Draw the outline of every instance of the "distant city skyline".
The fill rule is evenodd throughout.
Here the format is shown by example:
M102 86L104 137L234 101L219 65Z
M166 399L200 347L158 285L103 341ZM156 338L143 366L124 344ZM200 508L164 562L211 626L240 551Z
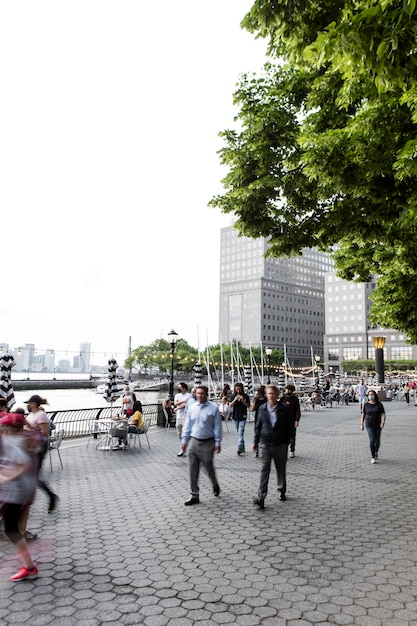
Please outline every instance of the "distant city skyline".
M41 349L37 348L34 343L28 343L22 344L17 347L12 347L6 342L0 342L0 354L5 352L14 356L15 364L13 371L28 372L33 372L90 373L93 366L101 366L105 363L98 362L93 364L92 359L94 355L91 349L91 343L87 342L81 342L78 351L60 351L52 347ZM123 366L124 356L123 361L119 365ZM102 357L105 358L104 352Z

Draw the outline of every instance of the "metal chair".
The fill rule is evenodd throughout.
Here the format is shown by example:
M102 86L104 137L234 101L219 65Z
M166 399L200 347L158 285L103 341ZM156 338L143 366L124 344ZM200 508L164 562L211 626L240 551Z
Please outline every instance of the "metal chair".
M168 411L164 408L162 406L162 410L165 418L165 430L167 430L169 429L171 425L175 423L175 421L169 418Z
M96 449L105 438L108 437L109 431L109 425L94 418L94 419L90 420L89 427L90 432L89 437L87 444L87 448L89 445L91 437L96 440Z
M140 435L145 435L148 444L148 448L150 449L150 445L147 433L151 422L151 418L145 418L143 427L138 431L139 433L139 438L138 436L139 442L139 446L142 448Z
M56 435L49 438L49 444L48 446L50 463L51 473L52 471L52 451L55 450L57 451L62 470L63 469L63 465L59 449L61 444L64 437L64 430L59 430Z

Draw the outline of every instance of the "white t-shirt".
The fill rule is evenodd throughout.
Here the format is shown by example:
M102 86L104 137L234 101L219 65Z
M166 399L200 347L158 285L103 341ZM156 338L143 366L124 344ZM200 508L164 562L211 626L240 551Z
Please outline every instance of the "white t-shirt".
M184 400L186 404L187 400L192 397L190 393L186 392L184 393L177 393L174 398L174 407L177 402L184 402ZM175 412L176 418L176 424L182 424L185 416L185 404L184 407L182 408L176 408Z
M31 427L34 428L38 427L40 424L44 423L49 424L49 419L45 411L43 410L39 410L34 412L29 412L27 416L26 415L26 420Z

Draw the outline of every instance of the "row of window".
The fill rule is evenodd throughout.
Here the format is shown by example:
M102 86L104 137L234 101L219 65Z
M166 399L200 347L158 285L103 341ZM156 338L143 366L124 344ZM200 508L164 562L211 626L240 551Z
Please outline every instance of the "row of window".
M317 335L321 337L323 336L321 330L311 330L307 331L305 327L301 328L283 327L272 325L263 325L263 330L283 332L289 333L292 335L297 333L302 334L309 337L313 335Z
M269 314L263 314L263 319L274 320L279 321L279 320L287 322L291 321L295 323L306 325L305 324L321 326L319 327L323 328L323 321L319 320L311 320L313 319L308 320L303 318L296 318L285 316L281 316L277 315L277 316Z
M277 343L281 347L285 345L286 349L287 355L296 355L296 354L300 355L311 354L311 347L316 346L321 347L321 342L313 340L309 348L299 348L286 344L283 338L278 338L274 336L264 335L262 340L266 346L267 343L276 345Z
M366 340L366 337L359 335L351 335L350 337L346 336L341 337L335 336L337 337L327 337L327 343L333 343L333 342L337 343L341 342L346 343L350 340L350 342L361 342ZM392 335L389 337L390 341L405 341L405 334L400 334L398 335ZM373 346L371 336L368 339L371 345Z
M368 347L367 357L363 356L366 354L366 350L359 346L354 347L348 347L340 349L338 348L331 348L328 352L328 360L334 360L339 361L341 356L341 360L357 360L365 358L370 359L375 359L375 347ZM407 360L412 359L412 346L408 346L390 346L390 349L384 348L384 355L385 359L398 360Z

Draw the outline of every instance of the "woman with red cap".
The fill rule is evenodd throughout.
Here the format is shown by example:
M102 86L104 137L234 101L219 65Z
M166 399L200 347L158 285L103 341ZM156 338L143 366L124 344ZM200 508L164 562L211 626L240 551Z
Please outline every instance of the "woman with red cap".
M21 531L22 516L24 512L33 501L35 493L37 478L36 457L34 453L34 441L29 433L23 430L25 423L25 416L20 413L1 414L0 423L2 445L2 461L0 467L0 492L1 512L4 522L5 534L14 545L22 561L23 567L9 579L14 581L37 578L38 570L32 559L24 535Z

